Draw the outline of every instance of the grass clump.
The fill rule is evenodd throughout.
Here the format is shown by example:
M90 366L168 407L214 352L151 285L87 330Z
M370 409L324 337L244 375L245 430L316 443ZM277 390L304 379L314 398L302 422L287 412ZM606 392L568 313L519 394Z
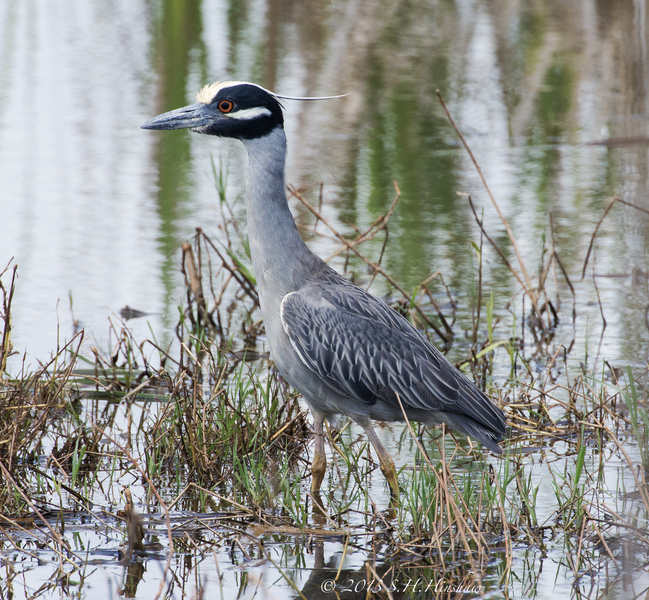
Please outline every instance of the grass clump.
M250 373L249 369L243 361L228 375L231 365L221 357L211 363L211 354L208 368L212 373L214 382L207 394L199 389L169 381L169 400L145 428L145 445L150 474L154 478L167 472L184 471L183 480L189 479L202 485L217 486L228 493L247 494L249 501L262 504L269 498L269 490L258 483L257 472L269 473L274 462L296 465L299 457L303 454L310 430L304 410L299 404L295 395L283 395L280 381L273 375L262 381Z
M513 433L500 459L478 453L471 443L406 423L398 447L408 457L400 472L401 505L389 506L382 477L364 436L350 423L329 434L329 459L322 512L315 510L309 490L311 433L305 408L266 361L255 281L246 265L245 233L239 229L220 247L198 229L193 243L181 248L186 294L172 341L165 347L154 339L136 343L126 325L111 323L110 350L82 353L83 332L32 373L5 377L6 358L11 352L9 320L13 285L0 285L3 301L0 395L0 468L8 483L0 488L0 514L16 531L23 521L50 527L49 533L22 545L12 536L0 537L0 544L22 553L46 546L62 557L71 545L64 534L66 525L77 514L108 528L121 526L114 510L132 490L149 512L144 527L163 539L160 512L164 514L170 557L195 555L197 562L214 552L244 570L255 561L272 562L270 547L281 548L275 567L284 575L306 566L311 552L324 572L322 549L326 539L342 543L338 572L352 579L419 574L425 582L489 582L489 590L509 585L517 556L544 557L553 550L578 586L583 570L619 564L632 533L642 553L649 548L646 530L649 501L646 493L649 419L640 384L647 376L627 371L627 384L620 385L621 372L611 368L595 377L585 365L569 369L567 350L553 340L557 319L547 296L529 287L525 293L537 303L526 323L535 340L525 342L526 321L518 321L502 336L493 297L482 294L482 244L477 246L479 275L473 297L486 302L486 317L474 311L464 335L471 345L466 369L506 407ZM457 306L448 292L453 319L441 309L428 284L446 286L437 272L410 293L395 286L401 297L395 306L428 334L437 329L452 341ZM340 249L371 267L370 276L392 280L378 262L360 256L359 244L386 233L398 194L388 214L352 240L344 240ZM606 463L614 458L623 464L617 488L609 483ZM343 569L346 552L364 553L364 569ZM548 277L549 264L541 265L539 282ZM533 575L524 574L526 590L534 587ZM130 562L128 568L136 589L138 580ZM326 222L318 210L311 207L318 221ZM174 574L181 580L185 573L177 566Z

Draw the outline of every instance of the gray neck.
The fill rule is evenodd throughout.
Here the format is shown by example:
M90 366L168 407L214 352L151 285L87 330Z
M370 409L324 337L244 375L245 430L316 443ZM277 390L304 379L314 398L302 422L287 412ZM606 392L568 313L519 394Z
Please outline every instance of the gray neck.
M249 156L249 166L247 190L248 202L248 230L252 260L255 273L262 294L265 287L271 286L284 294L299 289L313 266L319 261L306 247L297 229L286 199L284 173L286 153L286 138L282 127L278 127L269 134L261 138L249 140L242 140Z

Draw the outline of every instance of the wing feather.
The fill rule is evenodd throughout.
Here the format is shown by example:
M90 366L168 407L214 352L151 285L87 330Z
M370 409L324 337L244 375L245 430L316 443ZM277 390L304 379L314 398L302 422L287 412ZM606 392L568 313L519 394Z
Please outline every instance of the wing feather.
M505 423L503 415L482 392L447 361L445 357L399 314L369 294L338 276L336 280L323 283L313 283L296 292L288 294L282 301L281 316L283 327L303 362L330 387L337 392L369 405L374 404L379 399L397 405L396 393L405 405L418 409L443 411L466 416L495 431L505 433Z

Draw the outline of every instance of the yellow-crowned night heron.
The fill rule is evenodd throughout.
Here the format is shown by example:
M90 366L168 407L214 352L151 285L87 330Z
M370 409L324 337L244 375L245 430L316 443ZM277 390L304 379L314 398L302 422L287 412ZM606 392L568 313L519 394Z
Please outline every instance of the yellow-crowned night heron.
M504 414L405 319L385 304L349 282L308 249L300 236L287 203L284 180L286 148L282 108L277 98L287 98L246 82L219 82L201 89L195 104L163 114L144 123L141 128L163 130L191 128L194 132L242 140L249 154L248 195L248 230L252 260L257 281L261 308L271 355L284 379L303 395L314 416L315 448L312 466L312 492L318 493L327 467L324 451L323 421L340 414L347 415L363 428L376 451L393 494L398 497L399 488L394 463L372 428L371 420L403 421L399 398L409 419L427 424L445 424L462 433L473 437L496 453L502 452L498 444L505 432Z

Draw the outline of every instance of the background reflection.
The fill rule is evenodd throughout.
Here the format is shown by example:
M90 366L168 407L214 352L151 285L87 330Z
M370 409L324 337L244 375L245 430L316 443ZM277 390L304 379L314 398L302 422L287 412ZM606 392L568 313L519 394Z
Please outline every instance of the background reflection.
M536 270L552 212L558 253L576 285L591 235L613 194L647 209L649 44L647 1L584 0L567 4L559 1L377 1L127 0L54 3L7 0L0 7L0 264L15 256L20 277L16 294L13 343L33 359L46 357L57 339L71 336L73 315L102 344L106 344L107 318L126 304L154 314L148 319L157 337L169 340L180 301L179 247L199 225L216 238L220 220L211 161L228 172L228 198L243 197L246 160L239 145L182 132L158 135L137 129L146 118L190 102L202 84L221 79L252 80L286 95L319 95L349 92L347 99L321 103L288 103L286 116L289 145L288 181L303 187L324 181L324 213L341 230L350 233L349 221L367 228L392 203L395 179L404 193L391 226L385 265L400 283L410 289L438 268L456 294L470 294L473 252L467 240L480 238L471 210L455 191L471 193L483 212L487 230L506 248L506 236L467 154L461 150L434 94L439 88L466 136L501 207L516 233L529 269ZM603 341L609 360L638 363L646 360L649 336L645 323L647 215L620 205L614 208L599 232L596 255L597 280L608 324ZM598 346L601 320L591 272L577 288L577 342ZM500 313L517 290L507 269L485 248L485 283ZM310 241L316 251L327 256L334 246L317 236ZM129 322L138 338L149 334L146 320ZM302 225L312 224L311 215L295 204L296 216ZM383 240L376 238L365 251L377 258ZM357 279L368 278L361 264L351 260ZM317 201L317 186L306 195ZM377 281L374 293L386 292Z

